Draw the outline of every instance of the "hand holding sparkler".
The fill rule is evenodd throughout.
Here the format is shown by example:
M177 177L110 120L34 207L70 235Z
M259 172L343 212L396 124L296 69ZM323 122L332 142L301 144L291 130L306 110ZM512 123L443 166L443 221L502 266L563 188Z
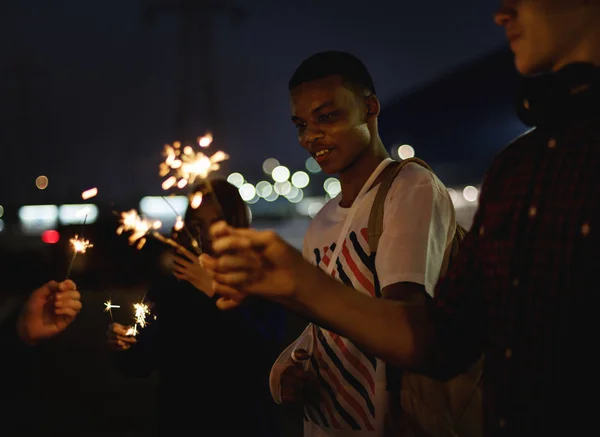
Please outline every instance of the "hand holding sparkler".
M173 263L173 274L177 279L186 281L193 285L197 289L211 298L214 294L212 288L213 276L210 272L203 268L200 262L199 256L195 255L188 250L184 249L185 250L178 250L178 254L174 256Z
M20 338L27 344L32 345L41 340L53 337L64 331L73 321L82 308L81 296L74 282L69 280L58 283L52 280L30 294L17 321L17 332Z
M106 333L107 344L110 349L114 351L122 351L130 349L132 345L138 341L128 332L134 327L128 327L115 322L110 324Z

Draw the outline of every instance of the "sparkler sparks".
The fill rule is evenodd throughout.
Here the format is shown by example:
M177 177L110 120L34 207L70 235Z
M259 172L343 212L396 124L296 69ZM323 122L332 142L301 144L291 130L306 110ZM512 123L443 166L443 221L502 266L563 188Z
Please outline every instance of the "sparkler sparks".
M87 249L93 247L93 243L92 245L89 240L86 240L82 238L79 238L78 235L74 235L76 236L70 239L70 241L71 247L74 249L75 253L85 253Z
M184 225L184 222L181 216L177 216L176 221L174 225L174 229L175 231L179 231L183 229Z
M113 320L113 316L112 311L113 308L120 308L120 305L114 305L112 304L110 299L104 303L105 307L105 312L109 312L111 318L111 322Z
M138 332L138 328L144 328L147 324L146 317L150 312L149 306L142 302L137 303L133 304L135 312L135 323L129 327L126 333L127 336L136 336ZM156 319L156 317L153 318Z
M133 305L135 310L135 313L136 325L138 325L142 328L146 326L146 315L151 313L150 312L148 305L145 304L141 302Z
M78 253L85 253L88 248L93 247L89 240L85 240L77 235L75 237L70 239L70 243L74 250L73 255L70 262L65 279L69 279L72 268L76 257ZM87 220L87 211L82 224L81 234L83 234L83 229Z
M172 146L169 144L165 145L163 154L165 158L164 162L160 164L159 175L162 177L167 177L162 184L162 189L167 190L176 185L179 188L183 188L187 185L191 185L195 182L197 178L206 179L211 172L220 169L220 162L226 160L230 157L222 151L217 151L210 157L199 151L195 151L191 146L182 147L180 142L174 142ZM198 143L200 147L205 148L211 145L213 138L210 133L198 139Z
M111 302L111 300L109 300L104 303L105 307L105 312L109 312L113 309L111 308L120 308L120 305L113 305Z
M148 236L150 236L177 249L184 250L183 246L182 246L170 238L162 236L157 230L161 227L162 223L159 221L153 221L142 217L134 210L121 213L121 217L120 224L116 231L119 235L125 232L131 231L132 232L128 239L130 246L137 242L136 247L138 250L142 248L146 242Z
M118 235L122 234L124 232L132 232L128 239L130 246L137 242L136 249L141 249L144 245L146 241L146 237L151 234L156 233L155 231L161 227L162 223L158 220L154 221L149 220L142 217L133 209L129 211L121 213L121 219L120 224L116 231Z

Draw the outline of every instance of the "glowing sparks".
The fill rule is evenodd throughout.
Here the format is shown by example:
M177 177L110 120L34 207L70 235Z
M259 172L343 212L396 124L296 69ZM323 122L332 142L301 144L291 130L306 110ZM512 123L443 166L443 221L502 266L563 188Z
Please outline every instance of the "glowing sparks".
M141 302L133 305L135 310L135 313L136 325L138 325L142 328L146 326L146 315L151 313L150 312L148 305L145 304Z
M85 200L95 197L98 193L98 189L96 188L92 188L87 190L82 193L82 199Z
M120 235L124 232L132 232L128 238L129 244L132 245L137 242L136 247L138 250L143 248L149 236L152 237L161 242L181 250L185 248L170 238L165 237L157 231L163 224L157 220L152 221L142 217L134 210L129 211L120 213L121 217L120 224L115 232Z
M197 152L190 146L182 147L180 142L176 142L171 145L165 145L163 154L165 158L164 162L160 164L159 175L166 178L162 184L162 189L167 190L175 186L179 188L183 188L187 185L193 184L197 178L206 179L211 172L220 169L220 163L230 157L222 151L217 151L210 157L201 152ZM209 147L212 142L213 138L210 133L198 139L199 146L203 148Z
M191 197L190 203L190 207L193 209L197 209L201 204L203 199L203 193L199 191L194 193Z
M159 220L154 221L143 218L133 209L129 211L121 213L121 220L116 232L120 235L124 232L131 232L131 234L128 238L129 244L132 245L137 242L136 248L141 249L146 241L146 236L160 228L162 224Z
M75 237L70 239L70 243L76 253L85 253L87 249L93 247L93 244L92 244L87 240L80 238L76 235L75 236Z
M175 231L179 231L183 229L184 225L184 222L181 216L177 216L177 217L176 221L174 225L174 229Z
M207 133L207 134L203 136L198 138L198 143L200 147L205 148L209 147L213 141L213 137L211 133Z
M120 305L113 305L111 302L111 300L109 300L104 303L105 307L105 312L109 312L114 308L120 308Z
M150 310L148 305L143 303L143 301L138 303L133 304L134 309L135 313L135 321L134 325L129 327L126 333L127 336L136 336L138 332L138 328L143 328L147 325L146 316L150 314ZM156 320L156 316L154 316L154 320Z

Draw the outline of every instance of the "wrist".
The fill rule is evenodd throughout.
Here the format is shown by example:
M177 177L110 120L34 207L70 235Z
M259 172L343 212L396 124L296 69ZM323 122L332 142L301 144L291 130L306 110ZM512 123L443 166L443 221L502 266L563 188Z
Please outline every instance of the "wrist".
M28 328L25 314L21 313L18 318L16 325L16 329L17 335L21 341L27 345L32 346L36 345L37 341L31 335Z

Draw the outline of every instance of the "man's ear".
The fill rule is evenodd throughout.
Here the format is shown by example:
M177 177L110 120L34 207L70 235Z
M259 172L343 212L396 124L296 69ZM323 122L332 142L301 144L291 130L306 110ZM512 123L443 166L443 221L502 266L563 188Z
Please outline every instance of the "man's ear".
M380 112L380 103L376 96L373 94L364 98L365 103L367 112L367 118L373 118L378 116Z

